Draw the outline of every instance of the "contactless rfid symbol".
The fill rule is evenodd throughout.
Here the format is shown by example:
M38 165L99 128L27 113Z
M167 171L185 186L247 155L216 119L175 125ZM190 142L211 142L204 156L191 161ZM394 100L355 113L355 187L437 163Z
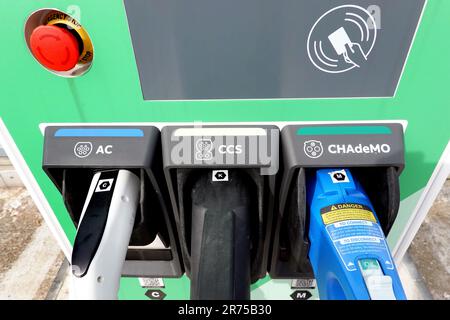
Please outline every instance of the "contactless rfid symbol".
M343 5L334 8L323 14L314 24L309 34L307 43L308 55L313 65L318 69L327 73L341 73L349 71L355 68L360 68L367 63L368 58L375 45L377 37L377 24L374 18L369 11L362 7L354 5Z
M310 158L315 159L320 157L323 153L323 147L321 142L316 140L310 140L304 142L304 151L306 155Z
M200 139L196 141L195 146L196 147L195 158L197 160L203 161L204 160L211 160L213 156L212 152L213 144L211 139Z
M75 156L79 158L84 158L88 157L91 153L93 149L92 143L90 142L79 142L75 144L74 151Z

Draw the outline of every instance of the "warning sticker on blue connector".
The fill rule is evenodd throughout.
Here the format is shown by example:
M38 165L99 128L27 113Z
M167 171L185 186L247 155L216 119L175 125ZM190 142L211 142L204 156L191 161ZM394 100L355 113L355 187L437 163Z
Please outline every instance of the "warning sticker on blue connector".
M393 262L382 230L378 223L367 220L346 220L326 225L326 229L343 263L348 271L357 271L356 258L369 255L374 257L378 257L387 269L394 269Z
M366 220L370 221L375 222L377 221L373 213L369 207L361 204L351 203L342 203L338 204L327 206L321 209L321 213L322 219L325 225L341 221L352 220Z

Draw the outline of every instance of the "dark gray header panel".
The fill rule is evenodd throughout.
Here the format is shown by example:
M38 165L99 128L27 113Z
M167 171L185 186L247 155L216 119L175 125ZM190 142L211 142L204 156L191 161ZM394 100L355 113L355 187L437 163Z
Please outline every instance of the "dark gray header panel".
M402 124L380 124L302 125L292 125L284 127L282 131L282 147L285 165L289 169L297 167L333 167L340 166L344 167L391 166L403 169L404 165L404 138Z
M144 99L151 100L234 99L377 97L390 97L394 96L426 0L226 0L124 0Z
M162 129L163 163L165 168L200 167L216 167L220 168L229 167L246 167L261 168L266 174L273 175L278 171L279 151L279 129L275 126L254 126L236 125L228 126L224 125L222 126L184 127L167 126Z
M102 126L98 127L92 126L51 126L46 128L45 135L43 167L66 167L121 168L150 168L157 147L160 142L160 132L156 127L148 126L131 127L119 126Z

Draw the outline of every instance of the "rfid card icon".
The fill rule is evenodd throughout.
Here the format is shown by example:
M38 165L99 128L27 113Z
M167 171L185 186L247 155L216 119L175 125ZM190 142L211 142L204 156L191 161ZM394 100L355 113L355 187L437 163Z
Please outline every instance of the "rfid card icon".
M315 159L321 157L323 153L323 147L321 142L316 140L310 140L304 142L304 153L310 158Z
M373 16L365 9L359 6L353 5L342 5L334 8L325 13L315 22L309 34L307 44L309 58L313 65L320 70L327 73L341 73L349 71L355 68L360 68L367 62L368 58L374 47L377 37L377 24Z

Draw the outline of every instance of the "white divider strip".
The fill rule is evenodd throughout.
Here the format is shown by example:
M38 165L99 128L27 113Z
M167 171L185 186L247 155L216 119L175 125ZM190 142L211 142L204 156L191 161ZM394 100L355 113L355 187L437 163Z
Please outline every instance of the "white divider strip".
M220 126L233 125L247 125L251 126L264 125L273 125L278 126L280 130L285 126L290 125L304 125L308 124L313 125L349 124L385 124L398 123L402 125L405 132L408 125L408 120L356 120L354 121L272 121L250 122L204 122L200 121L188 122L107 122L109 123L104 122L64 123L41 123L39 127L43 135L47 126L68 126L72 127L95 126L154 126L160 129L166 126L193 126L197 128L201 128L205 126L222 125Z

